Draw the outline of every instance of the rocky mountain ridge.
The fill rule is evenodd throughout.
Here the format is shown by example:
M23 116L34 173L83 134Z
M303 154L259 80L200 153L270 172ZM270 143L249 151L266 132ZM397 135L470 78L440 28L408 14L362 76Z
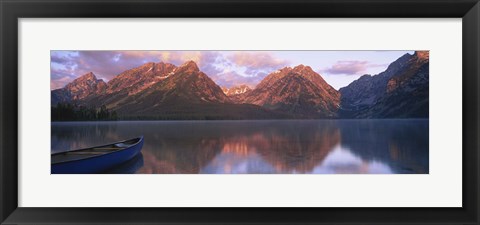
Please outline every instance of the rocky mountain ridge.
M241 85L235 86L230 88L222 87L222 91L228 96L232 96L244 94L253 90L247 85L243 84Z
M83 100L105 93L107 88L107 84L103 80L99 79L91 72L83 75L77 78L63 88L51 91L51 102L53 106L60 102L67 102Z
M339 90L341 94L341 105L340 116L348 118L428 118L429 112L428 100L429 98L429 51L417 51L412 55L406 54L395 61L383 72L375 76L365 75L361 77L347 86Z
M272 110L276 110L292 114L299 118L333 118L337 117L337 111L339 107L340 94L322 78L319 74L315 72L309 66L299 65L293 68L289 67L283 68L268 75L264 80L259 83L255 89L245 95L242 100L243 103L258 105Z

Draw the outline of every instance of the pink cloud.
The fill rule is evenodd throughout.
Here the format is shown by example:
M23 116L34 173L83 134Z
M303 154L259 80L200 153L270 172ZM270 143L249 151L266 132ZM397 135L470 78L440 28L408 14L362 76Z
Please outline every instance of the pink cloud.
M228 57L232 62L240 66L244 66L250 69L256 69L272 68L277 68L288 65L288 61L280 59L273 57L270 53L266 52L236 52Z
M237 86L243 84L247 85L252 88L253 88L268 74L266 73L260 72L254 76L245 76L241 75L234 71L227 71L222 73L209 75L211 79L215 81L219 86L229 88L233 86Z
M332 66L331 67L321 71L326 73L333 74L355 75L364 73L367 69L371 67L376 67L383 66L385 65L372 64L367 61L358 61L352 60L350 61L338 61Z

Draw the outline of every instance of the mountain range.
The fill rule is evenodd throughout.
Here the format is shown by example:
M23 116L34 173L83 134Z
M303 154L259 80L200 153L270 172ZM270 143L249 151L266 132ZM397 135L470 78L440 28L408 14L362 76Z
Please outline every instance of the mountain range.
M160 62L156 63L151 62L123 72L108 82L99 79L91 72L79 77L62 88L51 91L51 103L53 108L59 103L65 103L96 108L103 106L117 113L122 119L306 119L329 118L428 118L428 91L429 51L418 51L413 54L406 54L390 64L384 72L376 75L365 75L337 91L309 66L301 65L293 67L286 67L269 74L254 88L244 85L228 88L219 86L192 61L188 61L178 67L172 64Z

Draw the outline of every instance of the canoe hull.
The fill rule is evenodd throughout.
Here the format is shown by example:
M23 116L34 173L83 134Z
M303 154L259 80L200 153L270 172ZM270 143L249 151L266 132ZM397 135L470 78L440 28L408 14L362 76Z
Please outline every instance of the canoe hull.
M57 163L51 165L51 174L88 174L99 173L105 171L123 163L133 158L140 153L143 146L143 137L138 144L134 145L120 151L114 152L91 158L86 159L67 162Z

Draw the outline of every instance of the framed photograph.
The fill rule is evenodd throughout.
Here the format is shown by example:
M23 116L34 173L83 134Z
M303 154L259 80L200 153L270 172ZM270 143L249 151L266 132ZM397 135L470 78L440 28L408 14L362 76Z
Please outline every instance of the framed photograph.
M0 171L0 224L278 224L479 224L479 166L478 141L480 5L477 0L353 1L344 0L282 1L161 1L106 1L68 0L6 1L0 3L1 18Z

